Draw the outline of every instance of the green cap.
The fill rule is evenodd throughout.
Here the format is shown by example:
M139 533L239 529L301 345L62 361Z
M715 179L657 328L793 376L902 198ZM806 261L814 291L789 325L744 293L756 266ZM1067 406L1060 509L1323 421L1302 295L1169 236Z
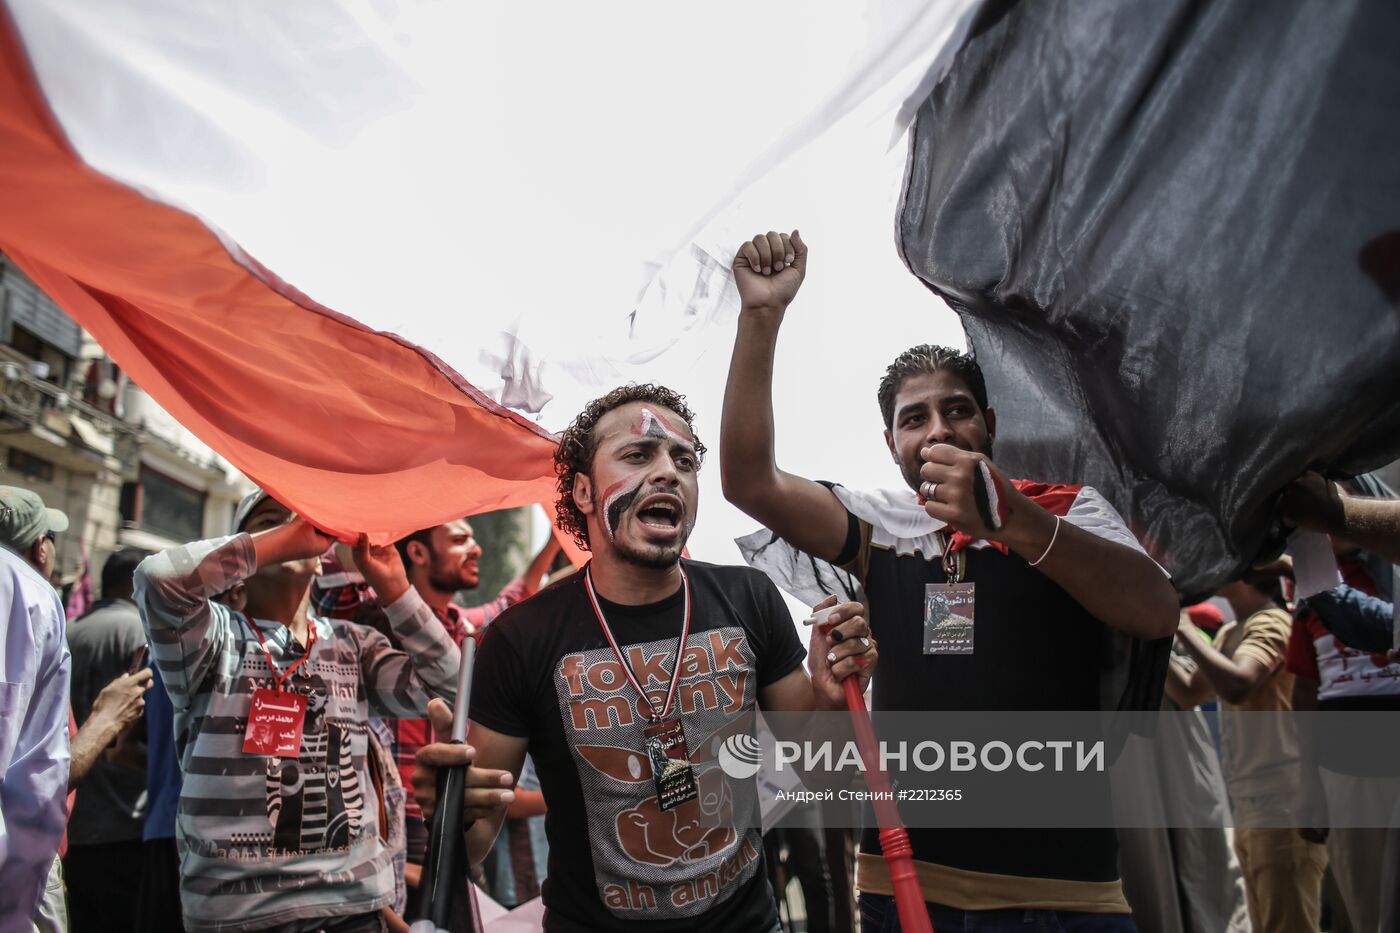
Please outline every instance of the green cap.
M41 497L29 490L11 486L0 486L0 543L18 551L27 550L42 536L49 532L60 533L69 529L69 519L62 511L46 507Z

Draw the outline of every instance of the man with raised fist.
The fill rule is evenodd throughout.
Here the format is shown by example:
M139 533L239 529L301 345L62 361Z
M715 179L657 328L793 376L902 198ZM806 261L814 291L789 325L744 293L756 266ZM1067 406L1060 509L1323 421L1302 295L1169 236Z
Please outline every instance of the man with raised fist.
M1142 549L1111 505L1091 487L1007 479L992 460L997 423L978 363L964 352L928 345L910 348L892 362L876 392L888 450L907 487L896 492L862 493L788 473L775 462L772 376L779 329L807 271L808 251L798 232L760 234L739 247L733 267L742 304L722 415L720 458L725 496L781 538L781 545L849 571L862 585L884 662L872 692L875 710L1095 710L1101 708L1100 648L1105 627L1143 639L1168 638L1177 628L1177 598L1164 572ZM1114 830L910 829L917 869L935 929L959 929L974 917L979 929L1021 929L1040 913L1076 919L1074 929L1132 930L1132 922L1119 880ZM893 890L874 828L863 837L857 868L863 931L894 930Z

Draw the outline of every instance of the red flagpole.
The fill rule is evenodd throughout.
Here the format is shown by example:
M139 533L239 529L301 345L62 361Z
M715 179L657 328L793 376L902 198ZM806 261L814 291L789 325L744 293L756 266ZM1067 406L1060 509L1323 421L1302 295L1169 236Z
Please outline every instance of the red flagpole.
M866 782L874 798L873 804L883 856L888 866L901 927L906 933L934 933L922 891L913 865L911 845L894 801L888 777L881 762L873 726L861 691L859 676L852 675L844 678L843 687L854 725L857 746L865 765Z

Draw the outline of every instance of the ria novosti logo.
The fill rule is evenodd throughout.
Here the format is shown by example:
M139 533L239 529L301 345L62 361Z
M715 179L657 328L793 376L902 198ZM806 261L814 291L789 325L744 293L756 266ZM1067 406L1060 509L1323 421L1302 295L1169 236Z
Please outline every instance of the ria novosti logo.
M906 741L879 742L879 765L887 771L954 772L983 771L994 773L1013 769L1025 772L1104 772L1106 748L1103 740L1087 742L1066 740L1026 741L1015 747L999 740L980 744L959 740L944 744L926 739L912 745ZM774 756L768 763L771 774L787 771L829 773L847 771L865 772L868 766L855 741L800 742L779 740L774 743ZM763 747L757 739L744 732L728 736L720 746L716 757L725 775L744 781L757 775L764 765Z
M717 758L723 772L731 778L741 780L753 778L759 772L762 762L762 749L758 740L751 735L741 732L729 736L720 746Z

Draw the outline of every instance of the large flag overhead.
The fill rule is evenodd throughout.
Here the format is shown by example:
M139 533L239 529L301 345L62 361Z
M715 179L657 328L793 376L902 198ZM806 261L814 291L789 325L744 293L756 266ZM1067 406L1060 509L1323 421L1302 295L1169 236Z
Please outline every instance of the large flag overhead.
M954 316L906 273L892 242L911 115L970 18L971 0L808 4L797 8L746 4L386 4L313 0L280 6L189 0L2 0L0 19L0 243L146 390L234 465L321 524L343 534L367 529L381 540L458 514L550 499L552 437L589 399L624 381L662 381L690 396L702 436L715 437L737 302L727 271L736 244L761 230L800 227L813 248L813 272L787 331L779 375L780 455L818 475L873 484L898 480L883 450L873 391L883 364L906 345L929 340L962 343ZM723 561L748 523L723 504L711 469L693 552ZM865 424L855 437L832 438L830 424Z
M1206 594L1268 548L1277 493L1309 467L1355 474L1400 457L1400 4L1345 0L1278 5L1236 0L1204 4L1186 0L997 0L985 5L946 77L919 108L899 229L909 267L959 310L1000 411L997 459L1017 475L1093 484L1113 500L1187 593Z

